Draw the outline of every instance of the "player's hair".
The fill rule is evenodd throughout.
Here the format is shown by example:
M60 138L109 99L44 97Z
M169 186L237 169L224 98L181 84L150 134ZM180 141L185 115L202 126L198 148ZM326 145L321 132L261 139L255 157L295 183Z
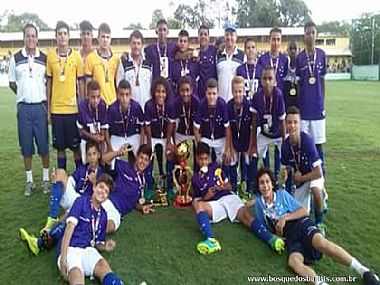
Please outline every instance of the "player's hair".
M63 28L67 30L67 31L69 35L69 27L67 23L63 21L62 22L61 20L57 22L55 30L55 34L57 35L58 30Z
M218 83L216 79L214 78L209 78L206 84L206 88L218 88Z
M286 116L291 115L299 115L300 117L300 110L295 106L291 106L287 108L286 112Z
M282 34L282 30L280 28L276 27L275 27L271 29L269 33L269 36L272 36L272 33L278 33Z
M205 29L203 30L207 30L207 34L209 35L209 27L203 24L199 27L198 32L199 35L200 30Z
M232 82L231 86L234 87L232 86L240 84L244 86L245 82L244 84L244 78L241 76L234 76L232 80Z
M199 142L196 147L196 152L195 150L196 156L199 156L205 154L209 155L210 153L210 148L208 144L203 142Z
M164 19L159 19L156 24L156 28L158 28L159 25L164 25L168 26L168 24L166 20Z
M119 91L121 89L127 89L131 90L131 85L129 81L125 79L122 79L119 83L117 87L117 91Z
M151 97L154 98L155 98L155 93L158 86L160 85L164 86L166 94L166 98L165 101L168 101L169 95L170 97L169 86L166 79L160 76L158 76L154 81L151 87Z
M79 25L80 31L88 31L92 32L93 30L93 25L87 20L83 20Z
M291 49L296 49L297 51L297 43L293 41L291 41L292 42L289 42L288 47L289 51Z
M98 37L101 33L110 34L111 34L111 30L110 26L106 23L101 23L98 30Z
M269 176L273 186L273 191L276 191L277 189L275 179L273 172L269 169L265 168L260 168L257 173L256 175L255 186L255 193L260 193L259 188L259 180L261 177L262 176L266 174Z
M98 82L94 80L92 80L88 82L87 86L87 90L90 91L95 91L100 90L100 86Z
M274 68L272 66L268 65L264 66L264 68L262 69L261 76L265 70L266 71L270 70L274 72Z
M109 194L110 193L113 191L115 184L114 180L113 179L109 174L105 173L102 173L99 178L97 178L95 185L99 185L97 184L102 183L106 184L109 190Z
M308 21L308 23L307 21L304 27L304 32L306 32L306 29L310 27L315 27L315 29L317 29L317 25L312 21Z
M86 152L87 153L90 148L95 147L98 152L100 152L100 149L99 144L92 140L88 140L86 143L86 148L85 146Z
M248 43L249 42L254 42L256 47L256 40L255 42L254 38L249 37L245 40L244 44L244 48L245 50Z
M132 38L141 39L142 43L144 43L144 39L142 33L138 30L134 30L130 35L130 40L132 40Z
M189 38L189 34L187 30L182 29L182 31L181 29L178 35L178 37L185 37Z
M144 144L140 145L140 146L137 151L137 155L141 154L145 154L146 155L150 158L152 154L152 148L147 144Z
M26 29L31 28L33 28L34 29L36 33L36 37L38 37L38 30L36 26L32 23L27 23L23 28L23 34L24 38L26 34Z
M183 76L179 79L178 86L180 87L185 84L191 85L189 86L192 87L191 82L191 80L189 76Z

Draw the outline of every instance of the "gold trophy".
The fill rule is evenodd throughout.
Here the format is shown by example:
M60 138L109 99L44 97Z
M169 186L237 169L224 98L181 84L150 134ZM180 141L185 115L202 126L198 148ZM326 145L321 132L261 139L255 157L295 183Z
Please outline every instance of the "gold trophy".
M178 190L178 194L174 200L174 204L177 208L186 207L190 206L192 202L191 192L190 194L192 172L191 168L187 164L187 160L190 155L190 150L191 148L187 142L183 141L178 144L176 148L176 155L178 163L176 165L173 171L173 181L175 185Z

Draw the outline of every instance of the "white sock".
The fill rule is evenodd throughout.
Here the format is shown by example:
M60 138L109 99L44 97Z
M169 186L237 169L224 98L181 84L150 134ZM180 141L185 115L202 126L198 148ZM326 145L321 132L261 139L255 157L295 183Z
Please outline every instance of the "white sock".
M32 170L28 170L30 171L26 171L26 181L28 182L32 182L33 184L33 177Z
M49 181L49 168L43 168L43 181Z
M351 264L350 267L351 268L357 272L362 278L363 276L363 274L368 271L369 271L369 269L360 263L356 258L352 258Z

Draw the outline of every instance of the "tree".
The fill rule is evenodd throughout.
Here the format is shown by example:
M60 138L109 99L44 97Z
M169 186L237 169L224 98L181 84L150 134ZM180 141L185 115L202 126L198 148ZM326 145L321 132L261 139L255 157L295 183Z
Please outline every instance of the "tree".
M157 22L161 19L165 19L164 18L162 10L158 9L157 9L153 11L152 16L152 21L149 26L150 29L156 29Z
M182 23L178 20L173 18L169 18L167 22L168 22L168 28L171 29L181 29L182 27Z
M198 0L194 7L186 4L180 4L177 8L174 13L174 18L180 22L183 25L181 26L195 29L199 28L199 26L203 24L213 29L214 25L213 17L209 16L213 14L210 11L211 7L209 2L208 4L202 0Z
M343 22L345 21L339 22L341 21L331 21L329 22L324 22L320 25L318 27L318 33L324 33L334 35L348 36L350 34L351 26L348 22Z
M27 24L29 23L33 23L39 30L48 30L50 29L48 25L42 20L41 20L37 14L31 13L26 12L19 15L15 15L12 11L12 13L8 14L7 24L2 28L3 31L8 32L17 32L22 31L23 27Z
M140 22L136 23L132 23L128 25L129 26L123 28L123 30L144 30L144 28Z
M287 27L291 27L304 26L305 23L311 20L311 15L310 17L311 12L305 3L301 0L279 0L278 4L278 8L280 16L280 26Z

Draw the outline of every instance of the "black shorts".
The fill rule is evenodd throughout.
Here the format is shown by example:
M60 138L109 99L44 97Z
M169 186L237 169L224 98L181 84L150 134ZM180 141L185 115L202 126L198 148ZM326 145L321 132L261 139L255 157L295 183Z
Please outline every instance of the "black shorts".
M51 117L52 123L53 145L54 148L60 151L64 150L68 148L72 150L78 150L80 145L80 140L79 133L77 127L77 114L52 114Z
M305 264L311 264L318 260L322 257L322 253L315 249L312 244L312 240L314 235L320 232L310 217L303 217L303 218L292 221L287 222L284 228L285 246L289 257L291 253L297 252L303 255Z

